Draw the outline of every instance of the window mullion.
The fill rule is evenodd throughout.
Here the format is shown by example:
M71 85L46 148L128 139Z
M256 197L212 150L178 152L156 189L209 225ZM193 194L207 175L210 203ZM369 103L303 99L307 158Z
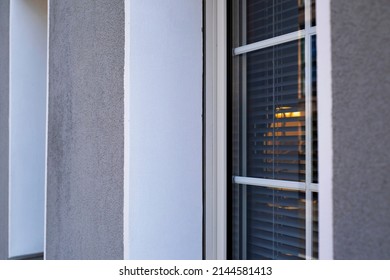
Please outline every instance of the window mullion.
M305 202L306 216L306 259L312 259L313 251L313 237L312 230L313 226L312 207L312 192L308 186L311 184L312 180L312 81L311 40L310 30L311 24L311 0L305 0L305 59L304 57L305 64L305 164L306 198Z
M245 177L247 174L247 78L247 66L246 55L243 55L240 57L242 70L241 75L242 108L241 119L242 130L241 139L242 157L241 161L242 169L242 173ZM247 238L247 186L243 184L242 193L242 245L242 259L247 260L247 245L248 247ZM241 28L240 32L242 36L242 44L246 44L247 40L246 38L247 36L246 16L247 12L246 7L246 0L242 0L241 8L242 7L240 20Z

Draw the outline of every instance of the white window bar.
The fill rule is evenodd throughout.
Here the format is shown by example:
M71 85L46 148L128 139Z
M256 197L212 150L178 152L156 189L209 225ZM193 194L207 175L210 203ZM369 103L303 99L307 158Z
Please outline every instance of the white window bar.
M302 30L297 31L282 35L268 39L253 43L246 45L245 43L244 45L233 49L233 55L239 55L254 51L281 44L304 38L308 36L308 35L312 35L316 34L316 27L309 27L308 29Z
M304 191L306 190L306 184L303 182L287 181L279 180L267 179L259 178L247 177L237 176L233 176L233 183L243 185L247 185L263 187L282 189L287 189L291 190Z
M299 30L301 31L298 31L279 36L253 43L235 48L233 52L235 54L233 55L238 55L254 51L281 44L297 40L305 37L305 31L303 30Z
M311 0L305 0L305 71L305 132L305 158L306 168L305 173L306 177L305 180L307 184L311 184L312 180L312 109L312 63L311 36L310 32L311 22ZM311 189L306 187L305 211L306 221L305 219L306 227L305 231L306 235L305 242L306 240L306 259L312 259L313 253L313 235L312 231L313 227L312 206L313 200L313 195Z
M286 34L268 39L253 43L247 45L245 44L242 46L233 49L233 54L235 55L239 55L254 51L281 44L304 38L309 35L313 35L316 34L316 27L310 27L309 29L301 30Z
M276 188L288 189L300 191L304 191L307 189L311 191L312 192L318 192L319 186L317 183L310 183L300 182L288 181L268 179L258 178L239 176L233 176L232 182L236 184L242 184L254 186L259 186L263 187Z

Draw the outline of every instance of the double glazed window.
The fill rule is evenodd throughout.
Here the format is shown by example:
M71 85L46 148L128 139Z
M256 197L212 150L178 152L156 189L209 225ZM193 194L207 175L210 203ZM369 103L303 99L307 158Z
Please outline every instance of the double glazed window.
M233 184L231 190L231 227L232 259L318 259L318 201L316 83L316 49L315 0L231 0L231 25L233 56L231 71L232 153L232 165Z

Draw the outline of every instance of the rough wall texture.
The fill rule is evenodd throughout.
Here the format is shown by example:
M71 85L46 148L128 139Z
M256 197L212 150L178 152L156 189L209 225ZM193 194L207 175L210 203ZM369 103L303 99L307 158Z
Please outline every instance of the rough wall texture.
M390 259L390 140L390 75L390 49L388 45L390 41L390 6L388 0L369 1L363 0L348 1L340 0L332 0L331 5L333 84L333 100L334 166L334 259Z
M0 259L6 259L8 256L8 174L9 170L8 161L9 156L8 151L9 129L8 125L9 115L9 26L10 4L9 0L0 1Z
M51 0L50 5L49 95L47 199L47 232L46 259L123 259L123 201L124 101L124 0Z

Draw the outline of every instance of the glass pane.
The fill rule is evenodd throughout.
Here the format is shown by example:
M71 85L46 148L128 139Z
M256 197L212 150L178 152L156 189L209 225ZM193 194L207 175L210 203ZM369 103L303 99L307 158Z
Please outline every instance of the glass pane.
M241 70L246 68L244 64L246 63L246 54L241 56L236 56L233 58L232 77L233 82L232 85L232 95L231 99L232 105L232 144L232 171L233 175L245 175L241 173L242 168L242 161L240 160L242 152L241 151L242 147L241 143L245 135L243 135L243 125L241 120L243 112L242 99L244 99L243 91L246 92L245 87L246 85L241 82L245 79L245 73Z
M285 259L290 260L305 259L305 194L304 192L253 186L233 185L233 200L237 201L234 211L233 220L233 257L240 259Z
M304 0L245 0L241 1L241 12L243 15L243 20L241 24L242 33L241 44L242 45L248 44L293 32L304 28Z
M316 0L311 0L311 26L316 26Z
M316 36L312 36L312 50L311 48L312 54L312 117L313 121L312 126L312 143L313 147L312 149L313 171L312 177L314 183L318 183L318 128L317 101L317 55L316 40Z
M238 185L233 185L232 190L232 226L231 230L232 238L232 259L238 260L243 259L242 252L242 239L243 241L242 232L242 214L244 210L242 202L243 201L242 194L242 188Z
M313 210L312 214L313 226L313 259L318 259L319 257L319 252L318 247L319 249L319 245L318 222L318 193L313 193Z
M304 40L299 40L252 52L242 56L236 63L236 69L241 69L233 76L241 82L234 88L233 105L233 161L240 159L240 169L236 164L233 169L236 175L273 179L299 181L305 181L305 107L304 84Z

